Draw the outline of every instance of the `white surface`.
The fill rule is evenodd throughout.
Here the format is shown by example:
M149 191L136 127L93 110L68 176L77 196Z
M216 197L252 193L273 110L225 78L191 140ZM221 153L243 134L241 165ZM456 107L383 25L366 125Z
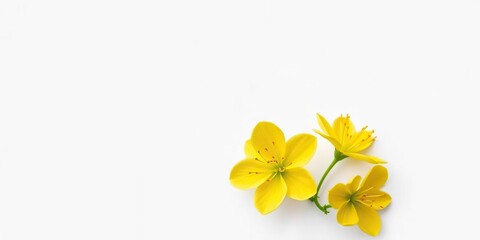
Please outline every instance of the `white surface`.
M476 217L480 212L475 202L478 197L478 143L480 59L480 3L476 1L261 1L115 1L99 0L67 1L1 0L0 5L0 240L39 239L324 239L371 239L356 227L343 227L337 224L334 213L324 217L311 203L286 200L278 210L262 217L253 206L253 192L234 189L227 180L231 167L243 157L243 145L257 121L266 120L276 123L289 136L316 128L315 113L320 112L331 120L341 113L349 113L358 126L367 124L376 130L378 141L370 152L389 161L390 179L384 189L393 195L393 204L380 214L384 223L379 239L479 238ZM326 183L323 193L337 182L346 181L355 174L365 174L370 165L348 159L333 170ZM318 180L332 157L332 146L320 138L317 154L308 167Z

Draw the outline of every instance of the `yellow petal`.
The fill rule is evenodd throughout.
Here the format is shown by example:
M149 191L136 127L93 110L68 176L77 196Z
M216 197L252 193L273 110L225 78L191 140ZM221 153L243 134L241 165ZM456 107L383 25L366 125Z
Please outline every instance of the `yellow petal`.
M287 168L291 168L302 167L308 163L313 156L315 152L317 146L317 142L316 137L309 134L297 134L288 140L286 144L286 152L285 159L283 165Z
M346 185L348 190L350 193L351 194L355 193L357 190L361 180L361 177L357 175L358 176L353 177Z
M230 181L232 185L240 189L247 189L254 188L260 185L270 178L274 172L272 166L266 163L252 159L246 159L241 161L234 166L231 171L230 176Z
M351 195L349 192L348 188L344 184L340 183L337 183L330 191L329 189L329 194L328 199L330 204L334 209L338 209L349 201Z
M342 151L343 151L343 147L342 146L339 142L338 140L333 137L331 137L327 135L326 135L320 131L318 130L313 130L324 138L328 140L337 150Z
M356 207L357 212L359 220L358 223L359 228L366 233L371 235L373 236L377 236L380 231L381 227L381 220L379 215L376 210L373 209L368 207L361 204L357 204Z
M323 131L326 135L333 136L333 132L332 128L326 119L321 115L317 113L317 121L319 125Z
M268 122L259 122L254 129L250 140L254 149L264 160L268 161L281 162L285 155L285 138L283 132L275 124Z
M332 127L335 135L335 137L343 147L348 141L348 140L352 138L355 132L355 128L353 124L350 120L350 118L348 115L345 117L341 116L337 118L334 122Z
M287 169L282 175L286 183L287 187L287 194L290 198L298 200L305 200L313 196L316 192L316 183L311 175L306 169L302 168L295 168L293 169Z
M378 165L375 165L366 176L360 187L359 192L371 188L375 188L379 189L380 188L384 185L388 178L388 172L386 168L382 166Z
M390 195L380 190L374 188L369 190L362 193L358 197L360 202L366 206L372 208L376 210L380 210L385 208L390 204L392 199Z
M373 133L373 131L369 131L365 130L366 127L357 133L355 133L353 138L349 140L348 145L349 146L347 151L356 153L364 150L372 145L375 140L375 137L372 137Z
M341 116L337 118L336 118L333 123L332 126L333 132L335 133L335 137L340 140L339 138L343 132L344 125L343 127L344 118L345 117Z
M261 161L265 162L267 161L263 159L258 152L254 149L252 143L251 145L251 140L249 140L245 142L244 149L245 154L247 158L254 158Z
M355 207L351 202L347 202L341 207L340 208L337 213L337 220L341 225L345 226L349 226L357 224L359 222L359 218L357 214Z
M368 163L377 164L383 164L387 162L377 157L372 156L368 156L363 154L358 153L344 152L344 154L349 156L350 157L358 160L362 160L368 162Z
M254 199L255 205L259 212L263 214L267 214L271 212L277 208L282 202L284 198L287 193L287 187L285 182L280 174L276 174L274 178L264 183L258 187L255 193Z

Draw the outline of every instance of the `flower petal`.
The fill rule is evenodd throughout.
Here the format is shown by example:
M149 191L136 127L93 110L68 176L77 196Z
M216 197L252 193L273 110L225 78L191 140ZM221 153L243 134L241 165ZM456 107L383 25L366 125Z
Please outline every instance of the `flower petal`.
M360 187L359 192L360 192L369 188L375 188L379 189L380 188L384 185L388 178L388 172L386 168L382 166L378 165L375 165L366 176Z
M287 169L282 175L286 183L287 187L287 194L290 198L298 200L305 200L313 196L316 192L316 183L311 175L306 169L302 168L296 168L292 169Z
M310 161L314 154L317 146L317 142L316 138L312 135L308 134L297 134L288 140L286 144L286 152L285 159L283 165L287 168L291 168L302 167Z
M255 193L254 199L255 205L259 212L263 214L267 214L271 212L277 208L282 202L284 198L287 193L287 186L281 175L282 174L277 174L274 178L264 183L258 187Z
M285 156L285 138L283 132L275 124L268 122L259 122L254 129L252 133L251 140L252 145L255 150L262 156L264 160L269 161L276 161L280 162Z
M369 131L365 130L365 126L360 132L356 133L355 133L353 138L349 140L348 145L348 151L350 152L354 152L356 153L364 150L372 145L375 140L375 137L372 137L373 133L373 130Z
M338 210L337 215L337 220L341 225L345 226L349 226L357 224L359 221L359 217L356 210L354 205L350 202L347 202Z
M343 147L348 141L353 136L355 132L355 128L353 124L350 120L348 113L346 117L341 116L336 119L333 123L332 127L336 138Z
M373 236L377 236L380 231L381 227L381 220L379 215L376 210L373 209L368 207L361 204L357 204L356 207L357 212L359 220L358 223L359 228L364 232Z
M325 134L330 136L334 136L334 134L331 126L325 118L321 115L317 113L317 121L319 125Z
M338 182L330 191L329 189L329 194L328 199L330 204L334 209L338 209L342 206L349 201L351 194L350 194L348 189L345 184L339 183Z
M254 149L252 143L251 145L251 140L249 140L245 142L244 149L245 154L247 158L254 158L261 161L266 162L266 160L264 160L258 152Z
M361 194L360 197L359 201L365 205L366 206L372 208L376 210L380 210L385 208L390 204L392 199L390 195L389 194L377 189L373 188Z
M361 177L357 175L358 176L353 177L346 185L347 188L350 193L350 194L354 194L357 190L361 180Z
M254 188L260 185L270 178L274 172L272 166L266 163L258 161L251 158L247 159L241 161L234 166L231 171L230 176L230 181L232 185L240 189L247 189Z
M373 164L383 164L387 162L377 157L372 156L368 156L363 154L358 153L344 152L344 154L349 156L350 157L358 160L362 160Z
M324 138L328 140L337 150L342 151L343 149L343 148L339 142L338 140L333 137L331 137L327 135L326 135L320 131L315 129L313 130Z

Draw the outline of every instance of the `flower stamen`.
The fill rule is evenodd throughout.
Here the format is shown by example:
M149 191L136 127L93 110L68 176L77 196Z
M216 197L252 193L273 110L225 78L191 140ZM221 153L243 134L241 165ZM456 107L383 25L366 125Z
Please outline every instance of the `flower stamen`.
M276 176L278 172L274 172L270 178L265 181L269 182L276 177Z

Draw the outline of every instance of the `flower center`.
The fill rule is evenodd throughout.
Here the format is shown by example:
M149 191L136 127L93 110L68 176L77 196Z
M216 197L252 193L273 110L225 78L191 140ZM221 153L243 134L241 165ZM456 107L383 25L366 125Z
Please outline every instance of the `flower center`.
M283 173L286 169L283 167L278 167L278 172Z

